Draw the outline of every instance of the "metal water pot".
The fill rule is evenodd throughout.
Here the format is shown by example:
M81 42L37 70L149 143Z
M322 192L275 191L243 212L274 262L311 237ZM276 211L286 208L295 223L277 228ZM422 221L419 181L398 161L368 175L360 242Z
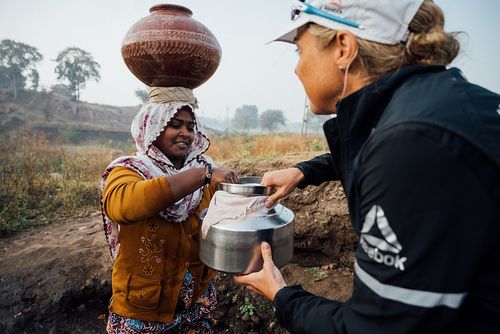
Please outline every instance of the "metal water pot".
M270 209L264 216L254 217L245 217L235 220L224 220L210 227L207 234L206 238L201 238L200 251L200 260L209 267L222 272L237 274L245 274L262 270L263 260L261 254L260 245L263 240L271 245L273 261L278 268L290 262L293 255L293 242L294 228L293 223L294 215L292 211L278 203L274 208ZM219 189L230 193L248 196L256 196L269 195L271 189L261 185L259 177L240 177L240 184L233 184L223 183L219 185Z

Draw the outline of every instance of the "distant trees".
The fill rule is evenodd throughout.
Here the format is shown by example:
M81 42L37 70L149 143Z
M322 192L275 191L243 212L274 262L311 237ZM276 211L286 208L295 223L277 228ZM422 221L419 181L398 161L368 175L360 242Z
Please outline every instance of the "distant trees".
M316 133L322 132L323 126L323 125L326 121L330 119L330 116L326 115L317 115L310 112L308 116L308 124L310 129L312 130Z
M248 133L249 129L254 129L258 127L258 111L257 106L253 105L243 105L236 109L234 117L232 121L233 126L237 129L241 129Z
M80 93L81 89L84 89L87 81L92 79L98 82L100 79L100 65L95 61L90 53L77 47L68 47L58 54L56 60L57 64L55 71L58 79L66 83L71 93L72 101L80 101Z
M52 86L51 87L51 91L59 95L64 96L70 98L72 98L73 93L72 92L68 86L63 84L57 84Z
M286 119L282 111L280 110L265 110L260 116L259 120L260 128L267 131L272 132L276 130L279 124L285 126L286 124Z
M40 77L36 67L43 57L36 47L26 44L8 39L4 39L0 41L0 88L7 88L12 90L14 99L17 99L17 95L19 89L25 89L29 81L31 89L37 90L39 86L39 81ZM55 60L57 63L55 70L57 77L61 82L51 87L52 91L61 95L68 96L74 101L79 101L81 89L84 89L87 81L93 79L99 82L100 78L100 65L95 61L90 53L76 47L68 47L58 54Z
M39 74L36 68L36 64L41 61L43 57L36 47L35 47L8 39L0 40L0 87L13 89L14 99L17 99L17 91L26 87L27 80L31 81L31 88L37 89L39 84Z
M250 129L255 129L259 127L263 130L270 132L276 131L279 125L286 126L286 119L283 112L284 111L272 109L264 111L259 117L259 115L257 106L253 105L243 105L236 109L232 120L232 124L235 129L243 130L244 132L248 133Z
M149 94L147 90L143 88L139 88L135 90L135 95L140 99L142 103L144 103L148 100L149 96Z

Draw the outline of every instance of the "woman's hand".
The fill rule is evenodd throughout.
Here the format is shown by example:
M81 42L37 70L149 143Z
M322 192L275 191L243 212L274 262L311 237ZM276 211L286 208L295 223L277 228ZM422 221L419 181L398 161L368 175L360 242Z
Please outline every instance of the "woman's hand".
M282 288L286 286L286 284L281 273L272 260L272 254L270 246L267 242L261 242L261 251L264 262L263 263L263 269L259 272L248 274L249 275L234 276L234 280L238 283L246 286L250 290L256 292L270 300L274 300L276 293Z
M269 208L273 206L278 200L286 196L291 193L304 178L304 176L301 170L295 167L274 171L266 172L263 176L261 183L262 185L275 187L276 191L266 199L265 206Z
M234 171L228 169L216 167L214 167L212 171L212 175L210 184L216 186L220 183L239 183L239 178Z

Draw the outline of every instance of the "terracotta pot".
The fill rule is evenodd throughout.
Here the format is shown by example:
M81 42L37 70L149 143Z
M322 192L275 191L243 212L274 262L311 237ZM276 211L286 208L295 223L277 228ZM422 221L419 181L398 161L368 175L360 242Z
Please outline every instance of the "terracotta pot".
M192 11L183 6L168 4L160 4L150 8L150 15L141 19L130 28L122 43L121 53L126 65L135 76L148 86L165 87L180 86L193 89L203 84L214 74L220 62L221 56L221 48L216 38L203 24L192 18Z

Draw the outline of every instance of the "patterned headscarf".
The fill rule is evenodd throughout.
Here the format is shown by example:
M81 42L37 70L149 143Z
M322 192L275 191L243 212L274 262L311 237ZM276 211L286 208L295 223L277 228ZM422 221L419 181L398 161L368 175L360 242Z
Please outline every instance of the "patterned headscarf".
M212 163L211 159L203 154L208 148L210 143L194 111L197 102L191 90L180 87L171 87L167 88L153 88L150 93L150 98L135 117L131 125L131 131L137 150L136 155L119 157L110 163L104 172L101 181L101 192L105 187L107 178L112 169L119 166L129 168L142 176L145 180L168 175L172 175L195 167L205 167L207 163ZM156 139L162 132L179 109L188 105L192 110L195 123L195 135L182 168L177 169L167 156L153 144ZM160 213L160 216L172 223L182 223L193 213L200 202L203 194L203 188L199 188ZM118 239L119 225L108 218L102 209L106 236L113 260L115 259L119 249Z

